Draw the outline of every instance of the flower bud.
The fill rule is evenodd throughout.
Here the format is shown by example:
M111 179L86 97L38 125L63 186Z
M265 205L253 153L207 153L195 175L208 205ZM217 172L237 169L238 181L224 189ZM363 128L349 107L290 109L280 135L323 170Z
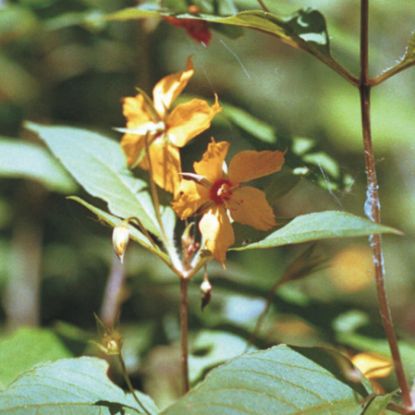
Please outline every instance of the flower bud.
M130 232L128 222L124 221L114 227L112 236L113 248L116 254L122 263L124 258L124 256L130 237Z
M212 290L212 286L209 280L205 277L200 287L202 299L201 297L201 306L202 310L210 303Z
M109 356L114 355L118 355L121 353L122 345L122 338L120 334L116 331L110 328L103 336L101 342L97 345L102 352Z

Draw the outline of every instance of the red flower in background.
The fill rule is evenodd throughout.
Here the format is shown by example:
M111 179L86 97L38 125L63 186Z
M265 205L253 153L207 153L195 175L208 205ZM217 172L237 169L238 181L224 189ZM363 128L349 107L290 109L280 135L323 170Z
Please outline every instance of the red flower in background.
M201 20L191 19L181 19L171 16L167 16L163 18L170 24L174 26L184 28L189 36L196 41L201 43L207 47L211 39L211 33L207 22ZM194 14L199 12L198 6L189 6L188 12Z

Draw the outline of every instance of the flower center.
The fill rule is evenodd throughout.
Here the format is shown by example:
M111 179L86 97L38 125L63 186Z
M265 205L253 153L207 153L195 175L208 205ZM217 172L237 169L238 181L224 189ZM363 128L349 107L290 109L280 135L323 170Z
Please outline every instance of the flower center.
M225 179L220 179L216 181L215 181L211 187L210 190L210 199L216 203L218 205L222 204L226 201L227 201L231 198L233 189L232 188L232 184L229 180Z

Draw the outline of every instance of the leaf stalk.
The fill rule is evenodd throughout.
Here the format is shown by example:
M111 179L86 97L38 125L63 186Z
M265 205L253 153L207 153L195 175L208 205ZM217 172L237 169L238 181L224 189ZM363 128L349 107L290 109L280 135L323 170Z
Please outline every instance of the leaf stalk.
M188 356L188 290L189 278L180 278L180 320L181 342L181 365L183 392L184 394L188 392L190 388L189 379Z

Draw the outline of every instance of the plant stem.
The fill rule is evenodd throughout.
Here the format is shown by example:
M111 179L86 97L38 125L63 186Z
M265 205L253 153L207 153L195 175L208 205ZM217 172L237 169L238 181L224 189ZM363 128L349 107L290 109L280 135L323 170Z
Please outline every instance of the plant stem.
M369 14L369 0L361 0L360 65L360 82L359 86L361 106L362 127L366 173L367 179L367 192L365 206L365 211L368 217L373 221L377 223L381 223L380 204L375 158L372 141L370 114L370 94L371 88L368 73L368 68L369 58L368 54L369 44L368 40ZM379 234L369 236L370 245L372 249L373 261L375 269L375 277L379 308L381 319L390 348L399 385L401 389L404 404L408 408L412 408L412 401L408 384L404 371L393 323L391 313L385 288L384 277L383 257L382 240Z
M107 327L114 327L114 326L119 315L122 302L122 296L125 280L125 271L123 265L114 254L111 267L106 285L100 312L100 318Z
M121 353L120 354L119 352L118 357L121 367L121 369L123 376L128 388L139 407L143 410L145 414L150 415L152 415L151 414L142 402L141 402L136 393L133 386L127 371L126 365Z
M156 218L160 228L161 237L163 244L170 259L172 264L174 272L180 272L183 270L183 266L178 256L174 246L172 242L167 235L164 226L160 210L160 205L157 188L153 176L153 168L149 150L148 135L145 138L145 143L146 155L148 163L149 169L148 168L149 174L150 190L153 206L155 210Z
M265 4L263 0L257 0L262 9L267 12L271 12L270 11L266 5Z
M180 280L180 319L181 341L181 365L183 388L183 393L187 393L190 388L189 384L188 361L188 287L189 279L181 277Z

